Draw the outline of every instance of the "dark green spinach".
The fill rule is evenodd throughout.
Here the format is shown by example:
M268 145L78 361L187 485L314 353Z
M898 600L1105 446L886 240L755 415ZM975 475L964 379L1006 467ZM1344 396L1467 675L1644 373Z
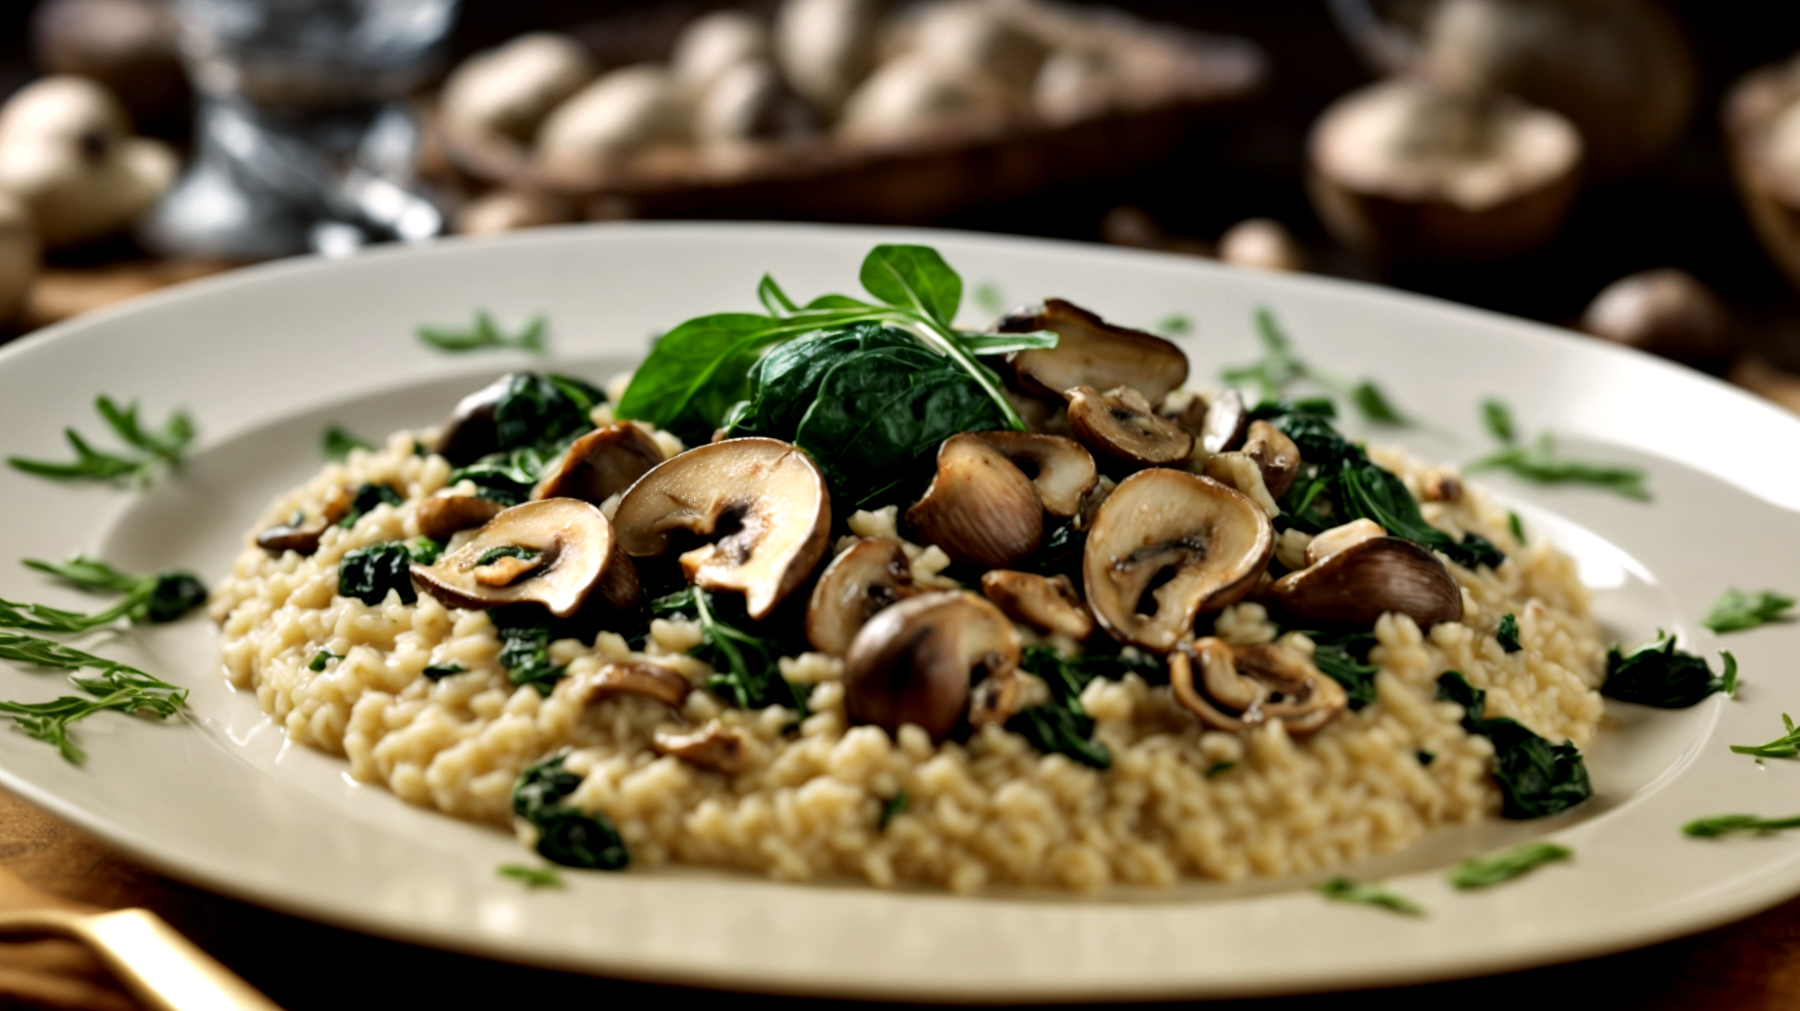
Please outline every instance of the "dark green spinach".
M688 653L715 668L707 683L708 690L740 709L760 709L774 704L789 707L803 720L809 713L806 702L810 687L789 682L780 676L777 658L784 653L775 639L743 629L722 619L717 612L717 602L709 592L692 586L650 602L649 611L653 617L683 618L701 623L703 639Z
M1570 742L1554 745L1511 718L1485 716L1485 691L1472 687L1460 672L1450 671L1438 677L1437 697L1460 704L1466 712L1461 724L1467 732L1487 737L1494 747L1494 775L1503 793L1503 816L1512 819L1530 819L1557 814L1591 798L1592 788L1580 752Z
M555 684L565 675L565 668L552 664L548 655L548 647L552 639L550 614L537 605L520 605L495 609L488 612L503 646L497 659L508 672L509 680L514 685L531 685L543 696L550 696Z
M562 801L580 786L581 778L563 768L566 754L557 754L524 768L512 791L513 814L535 828L537 836L536 851L547 860L565 866L613 871L625 869L630 861L629 854L618 832L604 815L584 813Z
M1734 696L1737 680L1737 664L1730 652L1722 652L1725 662L1724 672L1716 678L1704 659L1675 649L1676 637L1659 632L1655 639L1625 654L1616 644L1609 650L1603 694L1615 699L1663 708L1687 708L1716 692Z
M345 554L340 561L338 591L339 596L355 598L370 607L382 605L390 591L397 593L401 603L409 605L416 603L417 595L412 582L410 567L412 559L406 545L396 542L388 542L353 550Z
M1509 613L1502 616L1496 632L1496 640L1505 652L1510 653L1519 652L1522 648L1519 636L1519 631L1517 619L1515 615Z

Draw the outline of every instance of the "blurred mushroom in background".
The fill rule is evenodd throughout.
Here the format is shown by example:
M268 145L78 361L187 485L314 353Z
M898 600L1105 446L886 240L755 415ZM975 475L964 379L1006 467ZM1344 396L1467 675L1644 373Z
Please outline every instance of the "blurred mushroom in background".
M1672 267L1629 275L1605 287L1583 313L1579 328L1600 338L1701 368L1720 365L1733 352L1730 317L1724 305L1711 290L1687 272Z
M459 234L483 235L571 222L577 219L578 211L567 199L557 194L533 190L498 189L471 201L460 208L455 219L455 229Z
M29 209L17 199L0 191L0 327L16 317L39 270L39 244Z
M35 64L49 74L78 74L98 80L124 103L137 130L158 134L184 134L191 114L191 93L178 51L175 20L161 0L44 0L33 13L30 31Z
M1726 145L1739 195L1761 244L1790 283L1800 288L1800 54L1782 64L1761 68L1745 76L1730 91L1724 109Z
M561 33L535 32L518 37L498 47L476 54L458 66L445 82L440 105L440 120L444 129L467 143L508 143L530 147L547 115L595 76L597 69L582 43Z
M1099 227L1101 241L1110 244L1137 248L1161 250L1208 258L1213 255L1213 247L1202 240L1167 234L1148 212L1138 206L1126 204L1115 207L1104 216Z
M1221 260L1235 265L1280 271L1303 271L1307 269L1306 253L1291 232L1279 221L1260 217L1243 220L1230 228L1219 239L1218 255Z

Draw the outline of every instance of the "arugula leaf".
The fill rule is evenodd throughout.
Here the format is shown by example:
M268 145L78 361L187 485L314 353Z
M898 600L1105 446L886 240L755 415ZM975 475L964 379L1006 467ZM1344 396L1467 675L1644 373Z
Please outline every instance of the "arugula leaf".
M1510 409L1504 402L1497 399L1490 398L1482 401L1480 406L1484 423L1490 433L1499 441L1506 444L1514 444L1517 440L1516 430Z
M1259 337L1264 347L1264 356L1250 364L1224 368L1220 374L1223 381L1235 385L1253 383L1264 401L1280 399L1294 382L1309 381L1351 402L1368 422L1404 427L1413 423L1370 379L1353 385L1304 361L1294 350L1292 343L1267 307L1257 307L1255 321Z
M328 460L343 461L348 457L351 451L357 449L374 450L373 444L342 426L334 423L325 429L321 437L321 451Z
M983 311L991 315L999 315L1006 310L1005 298L1000 288L994 283L990 281L985 281L977 284L971 296L975 304Z
M885 832L894 818L905 812L911 800L905 790L900 790L892 797L884 801L877 826L879 832Z
M1655 639L1639 646L1627 654L1616 645L1609 650L1602 693L1611 698L1663 708L1683 708L1694 705L1715 692L1735 695L1737 661L1727 652L1721 654L1725 659L1725 672L1715 678L1704 659L1675 649L1676 638L1659 630Z
M537 833L536 852L553 863L586 869L621 870L629 865L629 853L617 831L602 814L588 815L561 801L580 786L580 778L562 767L567 754L559 753L524 768L511 791L514 815L534 827Z
M1506 653L1519 652L1522 648L1519 637L1519 631L1517 619L1515 615L1509 613L1502 616L1496 632L1496 639Z
M1349 707L1354 711L1376 701L1375 677L1379 668L1367 662L1368 653L1376 643L1375 635L1366 631L1329 633L1308 630L1303 633L1314 641L1313 663L1324 673L1331 677L1343 687L1349 700Z
M1696 819L1681 826L1682 833L1691 837L1710 838L1736 833L1748 832L1760 834L1800 827L1800 816L1769 819L1754 815L1742 814L1729 814Z
M1629 498L1648 501L1651 497L1646 485L1647 475L1641 468L1585 461L1558 456L1549 433L1540 434L1537 440L1529 444L1521 443L1509 408L1501 401L1490 398L1481 403L1483 422L1495 438L1504 444L1502 448L1465 466L1465 472L1493 469L1506 470L1523 479L1542 484L1585 484Z
M481 350L520 350L539 356L546 353L546 319L543 315L534 316L518 334L510 336L504 333L487 310L478 310L473 324L466 328L431 326L419 326L416 332L419 339L430 346L446 352L459 353Z
M1543 864L1571 859L1574 853L1565 847L1547 842L1534 840L1491 855L1471 857L1460 862L1447 875L1448 881L1455 887L1461 889L1474 889L1487 887L1516 878Z
M875 247L864 260L859 279L868 292L886 304L915 311L947 326L953 323L962 299L962 280L933 247L884 244Z
M95 402L96 410L124 444L140 454L129 456L95 450L73 427L65 429L65 437L77 456L71 463L60 463L17 457L8 457L8 464L21 472L54 480L118 482L128 478L133 484L144 485L163 469L174 469L182 463L196 432L190 416L181 410L175 411L160 429L147 429L140 419L136 401L122 409L107 395L100 395Z
M746 397L748 373L764 348L815 328L816 324L791 324L784 327L771 317L739 313L724 313L688 320L663 336L637 371L615 411L619 417L648 421L694 445L705 441L732 404Z
M528 447L483 457L475 463L452 471L448 479L451 486L466 479L475 485L478 496L490 499L506 506L517 505L527 500L551 462L535 449Z
M552 639L549 613L534 605L496 608L488 613L503 645L497 660L508 671L509 681L515 685L530 685L547 698L566 671L549 660L548 647Z
M1315 885L1313 890L1334 901L1372 906L1407 915L1424 915L1425 910L1415 902L1383 886L1375 884L1359 884L1341 875Z
M410 571L411 557L404 543L388 542L357 549L345 554L339 564L338 595L357 599L371 607L382 605L390 591L397 592L401 603L409 605L417 602Z
M1555 746L1516 721L1506 717L1485 718L1485 691L1472 687L1460 672L1450 671L1438 677L1437 697L1461 704L1466 712L1461 724L1467 732L1488 737L1495 750L1494 774L1503 794L1503 816L1512 819L1530 819L1560 813L1589 799L1593 793L1580 751L1567 741Z
M1182 313L1171 313L1155 324L1154 329L1163 334L1171 336L1177 336L1185 334L1192 330L1193 324L1190 317Z
M514 864L506 864L498 867L497 872L500 876L517 881L529 889L546 888L563 888L564 884L560 874L552 867L537 868Z
M1730 750L1734 753L1751 755L1759 759L1766 758L1791 758L1800 755L1800 731L1788 715L1783 712L1782 719L1786 733L1770 742L1762 745L1731 745Z
M1708 615L1700 622L1705 628L1720 634L1751 629L1766 624L1792 620L1786 612L1794 606L1796 599L1771 590L1764 590L1751 594L1731 587L1716 601Z
M94 713L108 710L134 714L147 714L162 720L177 713L185 703L188 692L137 669L52 640L16 633L0 632L0 658L47 668L73 671L68 681L91 698L65 696L43 704L0 701L0 714L10 717L18 729L33 738L55 745L64 759L79 766L87 757L69 736L69 726ZM84 668L98 671L97 677L82 677L77 673Z

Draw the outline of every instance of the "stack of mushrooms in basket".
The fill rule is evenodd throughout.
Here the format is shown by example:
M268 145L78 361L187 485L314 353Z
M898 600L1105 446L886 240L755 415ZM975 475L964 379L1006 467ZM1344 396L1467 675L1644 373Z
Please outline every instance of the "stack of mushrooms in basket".
M1209 634L1213 617L1234 603L1253 599L1293 627L1371 627L1384 612L1404 612L1422 629L1463 617L1459 586L1433 552L1364 518L1302 539L1277 537L1275 502L1312 466L1295 442L1228 389L1207 399L1185 389L1189 362L1176 344L1112 324L1066 301L1054 300L1004 316L999 331L1055 331L1058 346L1016 352L1007 360L1007 385L1033 431L960 431L937 446L935 475L917 500L902 503L893 535L844 536L845 508L808 452L776 438L723 438L668 457L630 421L611 424L575 441L523 504L505 509L449 491L426 503L426 533L451 539L443 556L410 570L419 587L452 606L478 609L534 600L560 618L590 614L603 627L616 627L653 587L686 584L740 598L751 623L803 630L811 650L841 659L845 717L894 732L913 723L941 742L1011 718L1043 687L1019 667L1026 645L1049 644L1066 654L1123 652L1166 678L1175 699L1204 727L1235 732L1278 720L1292 736L1313 732L1347 709L1346 691L1302 651L1277 642L1237 647ZM441 432L437 452L466 465L492 447L492 390L470 396ZM634 663L613 663L589 690L645 694L677 703L689 688ZM918 568L934 547L950 561Z

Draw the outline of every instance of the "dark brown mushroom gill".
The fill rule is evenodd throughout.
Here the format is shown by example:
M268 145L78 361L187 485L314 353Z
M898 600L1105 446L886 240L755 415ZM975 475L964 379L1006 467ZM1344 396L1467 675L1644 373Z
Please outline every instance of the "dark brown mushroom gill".
M1022 333L1048 329L1060 335L1056 348L1021 351L1009 356L1008 363L1015 381L1026 391L1040 397L1059 398L1068 390L1081 385L1105 390L1125 385L1138 390L1153 403L1159 403L1188 378L1188 360L1177 345L1154 335L1110 324L1095 314L1061 299L1048 299L1040 306L1015 310L1002 318L996 326L1001 332Z

